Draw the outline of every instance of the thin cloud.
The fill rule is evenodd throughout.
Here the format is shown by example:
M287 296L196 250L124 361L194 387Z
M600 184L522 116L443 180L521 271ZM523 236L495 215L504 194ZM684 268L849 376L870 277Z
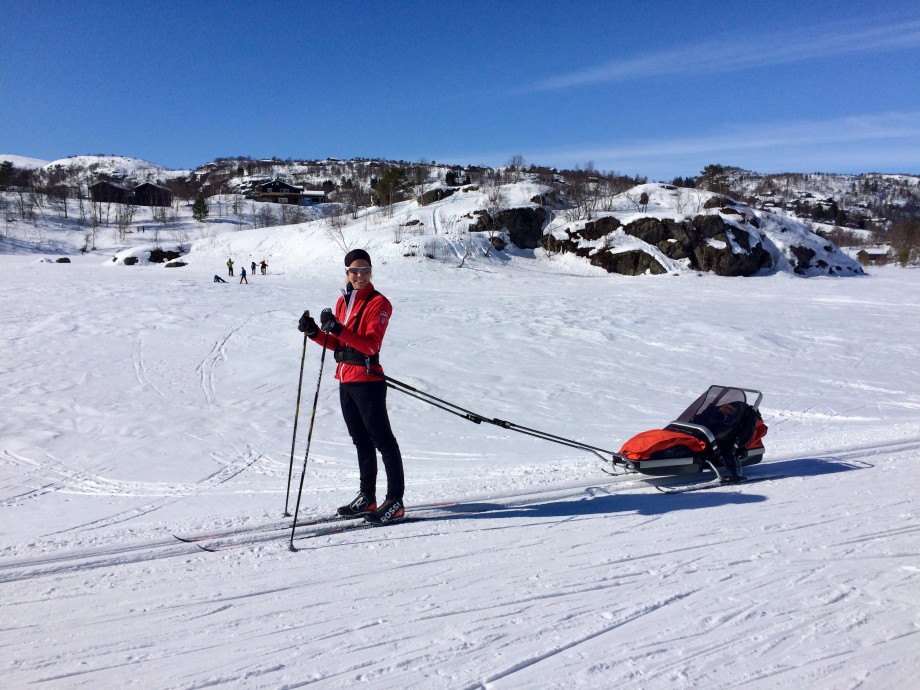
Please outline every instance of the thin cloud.
M570 73L551 77L521 89L519 93L547 92L575 87L672 75L697 75L723 73L850 54L862 54L920 48L920 19L906 22L855 28L848 24L830 28L822 27L780 35L772 35L712 43L703 43L681 49L661 52L611 62Z
M738 124L718 134L664 139L630 137L630 143L507 152L475 153L469 152L444 159L483 162L494 165L504 165L512 153L523 154L528 162L559 167L571 167L591 161L598 169L646 175L654 179L668 179L678 174L695 174L706 164L717 162L745 167L764 172L780 170L852 172L870 170L890 172L918 172L915 151L920 150L920 110L852 116L828 120Z
M550 153L551 158L577 160L613 159L621 157L665 158L697 153L716 154L788 147L811 147L830 144L850 144L856 142L891 140L902 144L907 141L920 139L920 112L853 116L825 121L797 121L764 125L752 124L734 127L731 132L712 136L642 142L630 145L586 148Z

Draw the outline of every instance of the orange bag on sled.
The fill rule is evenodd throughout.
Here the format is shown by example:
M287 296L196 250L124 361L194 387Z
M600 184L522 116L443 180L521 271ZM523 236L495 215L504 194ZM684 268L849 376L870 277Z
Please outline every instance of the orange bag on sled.
M667 475L699 472L712 467L725 467L728 462L739 467L759 463L764 453L763 438L768 431L758 409L763 394L755 390L721 386L712 386L676 420L663 429L644 431L632 437L624 444L615 461L639 472L655 475Z

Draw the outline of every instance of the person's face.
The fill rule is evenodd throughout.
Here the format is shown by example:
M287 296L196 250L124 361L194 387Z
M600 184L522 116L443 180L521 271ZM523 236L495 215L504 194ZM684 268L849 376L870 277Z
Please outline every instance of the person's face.
M349 282L354 290L359 290L365 287L369 284L371 277L371 267L369 263L362 259L356 259L347 267L347 278Z

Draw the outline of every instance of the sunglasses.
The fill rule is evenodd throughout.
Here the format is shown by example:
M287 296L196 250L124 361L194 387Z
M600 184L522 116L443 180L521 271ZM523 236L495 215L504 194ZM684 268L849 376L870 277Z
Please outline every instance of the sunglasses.
M347 268L347 273L354 275L366 275L371 273L372 269L371 267L355 267L351 268Z

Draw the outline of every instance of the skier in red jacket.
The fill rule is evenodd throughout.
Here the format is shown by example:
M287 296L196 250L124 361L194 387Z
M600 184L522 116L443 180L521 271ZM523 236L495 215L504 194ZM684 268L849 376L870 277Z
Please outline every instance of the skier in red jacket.
M359 493L354 500L338 509L340 515L351 517L363 515L367 521L381 524L404 518L404 473L400 450L391 428L386 406L387 387L379 361L379 353L392 310L390 300L375 290L371 280L372 269L370 255L360 248L347 253L345 260L347 283L342 295L338 300L334 312L330 309L323 310L320 325L305 311L297 327L314 341L332 350L337 364L336 377L339 381L340 402L344 420L357 451L360 477ZM378 506L376 500L377 459L376 450L380 452L387 478L387 493L384 502Z

